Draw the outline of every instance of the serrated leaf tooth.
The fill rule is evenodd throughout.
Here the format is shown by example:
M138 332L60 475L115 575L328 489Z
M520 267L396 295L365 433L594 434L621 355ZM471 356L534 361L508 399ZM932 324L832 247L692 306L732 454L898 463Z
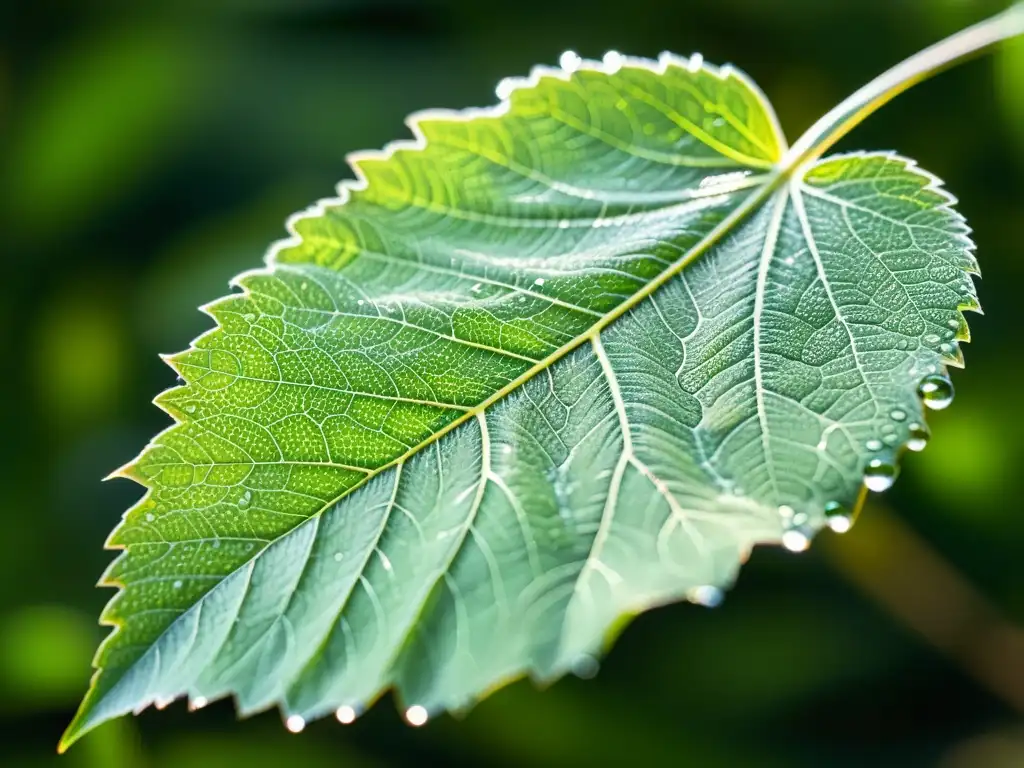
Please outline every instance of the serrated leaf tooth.
M103 586L112 586L117 587L119 591L114 595L101 612L99 622L104 625L115 627L119 629L123 629L123 619L118 612L125 595L123 584L111 578L104 574L103 582Z
M216 318L212 311L213 307L219 300L214 300L216 301L206 303L199 306L197 308L199 312L215 320Z
M176 408L173 402L173 396L169 397L169 393L173 390L165 390L150 400L156 407L166 414L172 417L175 421L180 422L184 420L185 413Z
M943 362L948 365L958 368L964 368L964 359L962 350L959 344L955 343L951 345L952 351L949 353L943 355Z
M977 296L971 295L957 307L964 312L970 311L980 315L985 315L984 310Z
M159 354L159 358L181 378L188 381L188 377L186 374L186 363L194 350L189 349L175 353L163 353Z
M135 463L134 459L112 471L102 479L104 482L114 479L129 479L139 483L143 483L143 479L138 471Z

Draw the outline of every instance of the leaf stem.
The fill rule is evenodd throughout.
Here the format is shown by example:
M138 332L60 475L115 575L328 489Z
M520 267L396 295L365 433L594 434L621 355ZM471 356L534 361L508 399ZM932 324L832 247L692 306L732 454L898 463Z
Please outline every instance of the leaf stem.
M913 86L950 67L1001 42L1024 33L1024 2L1018 2L1002 13L960 31L906 59L863 86L822 117L797 140L782 159L779 167L793 173L817 159L850 131L887 102Z

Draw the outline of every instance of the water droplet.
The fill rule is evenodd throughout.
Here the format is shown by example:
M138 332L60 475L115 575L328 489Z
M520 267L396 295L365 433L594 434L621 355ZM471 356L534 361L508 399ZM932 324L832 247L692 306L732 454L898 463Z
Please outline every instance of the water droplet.
M944 343L939 346L939 351L946 355L952 354L953 350L953 346L948 343Z
M482 284L480 283L476 283L470 289L472 293L479 293L482 289Z
M501 452L505 455L509 455L514 451L511 445L506 444L501 446Z
M566 229L570 226L570 222L566 219L563 219L558 222L558 228L562 229Z
M386 571L391 572L393 568L392 564L389 558L382 552L378 552L383 566Z
M545 283L545 279L540 277L539 277L534 280L534 285L539 286L543 286Z
M256 319L256 315L253 313L247 313L243 315L243 316L246 321L250 323L254 322Z
M907 339L901 338L897 343L897 348L901 350L906 350L910 348L910 343Z
M364 306L365 304L365 300L361 299L360 299L356 301L358 307L359 306Z
M607 72L612 75L619 70L624 64L624 57L618 51L612 50L608 50L604 55L602 59Z
M308 288L308 283L304 280L300 285L300 289L303 290L307 290Z
M575 52L571 50L566 50L559 56L559 66L565 71L570 73L576 71L580 67L582 60L580 56Z
M173 583L173 588L177 590L177 589L181 589L183 585L183 581L181 580L175 580Z
M927 344L935 344L940 341L940 337L937 334L931 333L927 334L923 337L923 341Z
M711 608L716 607L721 604L724 598L724 594L722 590L712 585L702 585L688 591L688 598L691 602Z
M873 459L868 464L864 471L864 484L870 490L876 492L881 492L890 488L893 484L898 474L898 468L890 462L882 459Z
M918 386L918 393L927 407L934 410L943 410L951 404L954 396L953 386L949 379L939 374L933 374L925 377Z
M305 720L301 716L295 715L291 715L286 720L286 728L292 733L300 733L305 727Z
M239 509L247 509L251 505L252 497L251 491L247 490L242 494L238 502Z
M515 88L515 81L510 78L505 78L500 80L495 89L496 96L500 99L504 100L510 97Z
M148 522L152 522L156 519L155 518L154 514L150 513L147 513L145 517L146 521Z
M572 673L582 679L590 679L596 676L599 670L599 663L594 656L587 654L581 654L572 662Z
M220 549L221 543L220 539L214 539L212 543L212 548L216 549Z
M828 502L825 506L824 510L831 530L837 533L844 533L849 531L853 523L852 515L843 505L838 502Z
M865 447L870 451L878 451L882 449L883 445L881 441L877 439L870 439L865 443Z
M795 513L792 507L785 505L781 505L778 509L779 514L784 520L788 520L792 519Z
M810 545L810 537L803 531L795 527L784 532L782 536L782 543L785 548L792 552L801 552L806 550Z
M337 562L341 562L344 558L344 554L341 552L336 552L333 557L334 561Z
M204 697L199 696L192 699L189 705L189 710L197 710L207 706L208 700Z
M337 709L335 714L338 721L343 724L350 724L354 722L357 717L357 712L353 707L345 705L347 706L342 706Z
M184 407L187 413L192 414L196 411L196 406L191 404Z
M913 423L909 425L909 436L906 445L909 450L916 452L922 451L927 445L928 440L930 436L926 427L918 423Z
M418 727L424 725L429 718L429 714L423 706L415 705L408 708L405 713L405 719L411 726Z
M828 524L831 530L840 534L848 532L852 527L852 518L848 516L837 515L829 519Z
M905 420L907 415L905 411L898 408L891 411L890 416L894 421L901 422Z
M891 433L884 435L883 440L884 443L889 446L895 446L899 441L899 436L894 433Z
M947 323L949 328L955 331L959 329L960 325L960 321L955 318L951 318Z

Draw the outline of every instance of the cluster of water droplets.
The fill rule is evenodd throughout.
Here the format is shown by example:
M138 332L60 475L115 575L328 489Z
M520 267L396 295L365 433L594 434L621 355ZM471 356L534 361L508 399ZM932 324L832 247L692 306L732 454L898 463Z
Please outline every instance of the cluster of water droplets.
M783 521L784 529L781 540L784 547L793 552L800 552L807 549L813 536L816 531L811 524L810 517L806 512L798 512L788 505L783 505L778 508Z
M414 705L407 708L402 716L410 726L419 727L427 723L430 716L426 708L420 705ZM335 712L335 716L339 723L346 725L352 724L363 713L363 708L350 705L342 705ZM285 727L292 733L299 733L306 727L306 721L301 715L290 715L285 720ZM204 699L200 705L198 699L193 702L193 709L206 704Z
M910 451L919 452L925 448L930 436L927 427L922 423L915 421L907 423L908 413L899 407L889 412L890 421L881 428L879 437L870 439L864 444L868 451L880 454L868 460L863 473L863 484L871 492L884 492L892 486L899 473L894 450L901 442L900 427L905 424L906 435L902 444ZM783 523L782 545L793 553L807 550L817 529L808 513L795 511L792 507L783 505L778 509ZM953 402L954 390L949 378L941 373L932 372L923 377L916 390L924 407L933 410L943 410ZM835 533L845 533L853 526L854 516L844 505L836 501L830 501L824 506L825 524Z
M917 388L917 392L924 406L932 410L941 410L947 408L952 402L954 394L953 386L948 377L938 373L929 373L920 382ZM864 471L864 484L870 491L879 492L888 490L895 481L899 470L892 454L873 458L868 463ZM919 452L926 447L929 437L929 433L925 425L917 421L907 424L907 433L904 444L908 450ZM873 452L883 451L888 446L895 446L899 441L898 433L893 423L887 423L881 430L881 439L875 438L867 441L864 447ZM904 410L897 408L890 412L891 421L901 424L907 419L907 414Z
M784 547L792 552L801 552L808 549L814 536L822 527L826 526L836 533L845 533L853 527L854 515L845 505L837 501L830 501L824 505L824 519L815 519L808 512L795 510L791 507L784 505L779 508L779 513L782 518L783 530L781 541Z

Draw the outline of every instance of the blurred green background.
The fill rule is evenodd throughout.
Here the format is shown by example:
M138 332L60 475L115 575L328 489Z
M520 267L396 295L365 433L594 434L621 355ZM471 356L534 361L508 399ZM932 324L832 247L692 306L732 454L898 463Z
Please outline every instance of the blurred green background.
M225 293L232 274L257 265L288 214L328 194L348 172L344 154L409 135L401 119L415 109L493 104L495 83L571 48L594 59L610 48L637 55L700 51L712 62L732 62L752 75L771 98L791 139L842 97L902 57L1006 5L998 0L515 0L170 0L166 2L23 0L0 5L0 355L3 361L0 462L0 763L21 766L372 766L462 763L549 766L607 762L709 766L923 766L999 768L1024 765L1024 536L1021 482L1024 366L1020 293L1024 271L1024 41L916 87L857 129L839 148L898 149L946 180L976 232L986 315L970 317L974 335L953 407L931 419L935 437L925 453L906 458L902 479L883 501L874 498L846 538L824 533L806 555L759 548L723 606L712 611L682 604L653 611L631 624L594 680L567 679L540 693L523 681L500 691L461 721L446 716L413 731L386 700L351 727L324 720L290 736L273 711L237 724L228 701L189 715L182 703L104 726L58 759L54 747L88 682L91 655L103 632L94 621L110 593L92 586L111 558L102 541L141 490L127 481L100 483L100 478L132 457L168 420L148 401L176 378L156 354L180 350L211 323L195 307Z

